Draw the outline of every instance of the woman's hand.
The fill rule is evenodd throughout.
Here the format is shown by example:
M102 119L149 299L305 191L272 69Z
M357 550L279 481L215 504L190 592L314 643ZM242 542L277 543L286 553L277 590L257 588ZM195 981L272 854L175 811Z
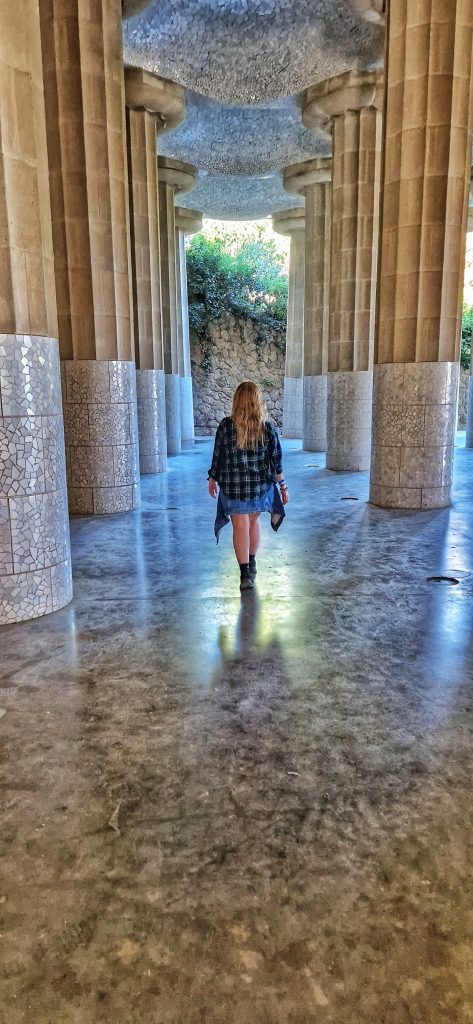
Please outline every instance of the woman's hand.
M218 495L218 485L216 481L210 476L208 483L208 490L210 495L215 499Z
M283 505L287 505L289 501L289 493L287 489L288 488L281 488L281 497Z

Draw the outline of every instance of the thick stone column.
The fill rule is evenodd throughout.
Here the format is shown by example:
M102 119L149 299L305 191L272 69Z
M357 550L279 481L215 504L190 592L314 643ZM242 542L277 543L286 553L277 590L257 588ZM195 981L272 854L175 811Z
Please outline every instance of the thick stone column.
M178 319L178 354L181 394L181 435L183 445L193 444L195 436L194 425L193 392L191 368L187 279L185 236L194 234L202 230L203 215L198 211L188 208L176 207L175 213L176 223L177 295Z
M295 208L279 212L272 217L273 230L290 238L287 327L283 409L283 436L287 438L303 438L303 371L304 349L304 318L305 228L304 210Z
M127 68L125 74L128 169L130 200L131 262L133 301L140 470L142 474L164 472L167 466L166 414L161 303L160 253L158 214L158 184L156 150L156 128L173 128L186 117L183 88L139 69Z
M462 283L464 271L467 199L471 163L473 6L469 0L452 3L411 4L411 0L398 0L388 6L386 84L378 313L374 381L373 442L370 501L385 507L426 508L443 507L450 503L458 385Z
M326 451L327 389L329 300L330 270L331 174L331 161L323 157L285 168L284 177L284 188L288 191L305 197L305 253L304 340L303 391L303 449L311 451Z
M161 262L161 278L163 341L166 399L166 414L168 454L178 454L181 450L182 441L181 424L181 388L179 368L178 311L175 209L174 205L175 195L191 191L195 184L196 178L195 169L190 165L165 157L158 157L158 183Z
M72 599L72 587L57 323L42 65L39 35L39 6L37 0L4 0L1 11L0 52L0 283L0 625L34 618L61 608Z
M327 468L340 471L368 470L370 463L371 411L379 218L379 193L381 162L381 132L382 72L349 72L307 90L304 102L303 121L308 125L328 126L333 121L331 254L327 418Z
M64 362L64 410L69 502L70 511L80 514L100 514L134 509L139 503L139 469L130 267L127 170L125 146L125 115L120 0L84 4L79 0L41 0L41 41L45 89L55 274L58 308L61 357Z

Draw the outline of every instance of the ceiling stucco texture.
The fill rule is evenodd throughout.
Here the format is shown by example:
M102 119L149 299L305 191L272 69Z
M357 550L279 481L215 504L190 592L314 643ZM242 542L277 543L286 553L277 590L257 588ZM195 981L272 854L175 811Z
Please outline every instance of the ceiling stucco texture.
M252 107L229 107L192 93L186 93L187 119L177 130L159 136L159 152L164 155L192 163L202 170L215 174L256 175L282 169L289 164L330 154L331 140L326 134L309 130L302 125L299 103L296 97Z
M190 193L176 198L177 205L201 210L210 218L225 220L250 220L264 218L280 210L304 206L304 202L300 197L287 194L283 188L280 172L257 177L208 174L204 172L199 175L195 189Z
M383 39L382 27L361 16L362 0L151 0L149 6L141 13L124 21L124 53L126 63L144 68L181 84L189 89L226 104L239 105L265 102L297 94L310 85L354 67L365 67L379 58Z

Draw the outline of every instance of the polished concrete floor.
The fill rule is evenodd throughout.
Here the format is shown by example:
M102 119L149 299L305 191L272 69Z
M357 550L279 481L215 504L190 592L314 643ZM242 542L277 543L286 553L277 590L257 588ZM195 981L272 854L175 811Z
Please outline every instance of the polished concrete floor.
M73 605L49 618L0 630L0 800L0 1021L4 1024L414 1024L473 1023L473 639L473 451L456 450L455 504L448 511L392 513L368 506L368 475L333 475L322 469L323 457L301 452L297 442L286 442L285 470L293 495L287 519L277 537L265 526L257 593L240 596L228 527L217 549L212 534L214 506L205 489L210 442L171 460L169 475L144 479L141 512L72 522L75 596ZM454 575L458 584L428 583L427 576Z

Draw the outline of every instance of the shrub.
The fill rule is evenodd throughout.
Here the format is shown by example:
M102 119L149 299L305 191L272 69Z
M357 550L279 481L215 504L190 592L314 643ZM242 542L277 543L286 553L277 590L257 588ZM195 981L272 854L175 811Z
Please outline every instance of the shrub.
M468 370L470 366L471 351L473 328L473 305L464 304L463 307L462 326L461 339L461 366Z
M256 342L260 346L270 341L285 351L285 332L287 313L288 280L283 258L272 241L261 236L249 239L230 232L213 238L198 234L193 237L187 251L187 272L190 327L202 345L204 352L204 369L211 369L211 343L210 326L212 322L230 316L252 320L257 329Z

